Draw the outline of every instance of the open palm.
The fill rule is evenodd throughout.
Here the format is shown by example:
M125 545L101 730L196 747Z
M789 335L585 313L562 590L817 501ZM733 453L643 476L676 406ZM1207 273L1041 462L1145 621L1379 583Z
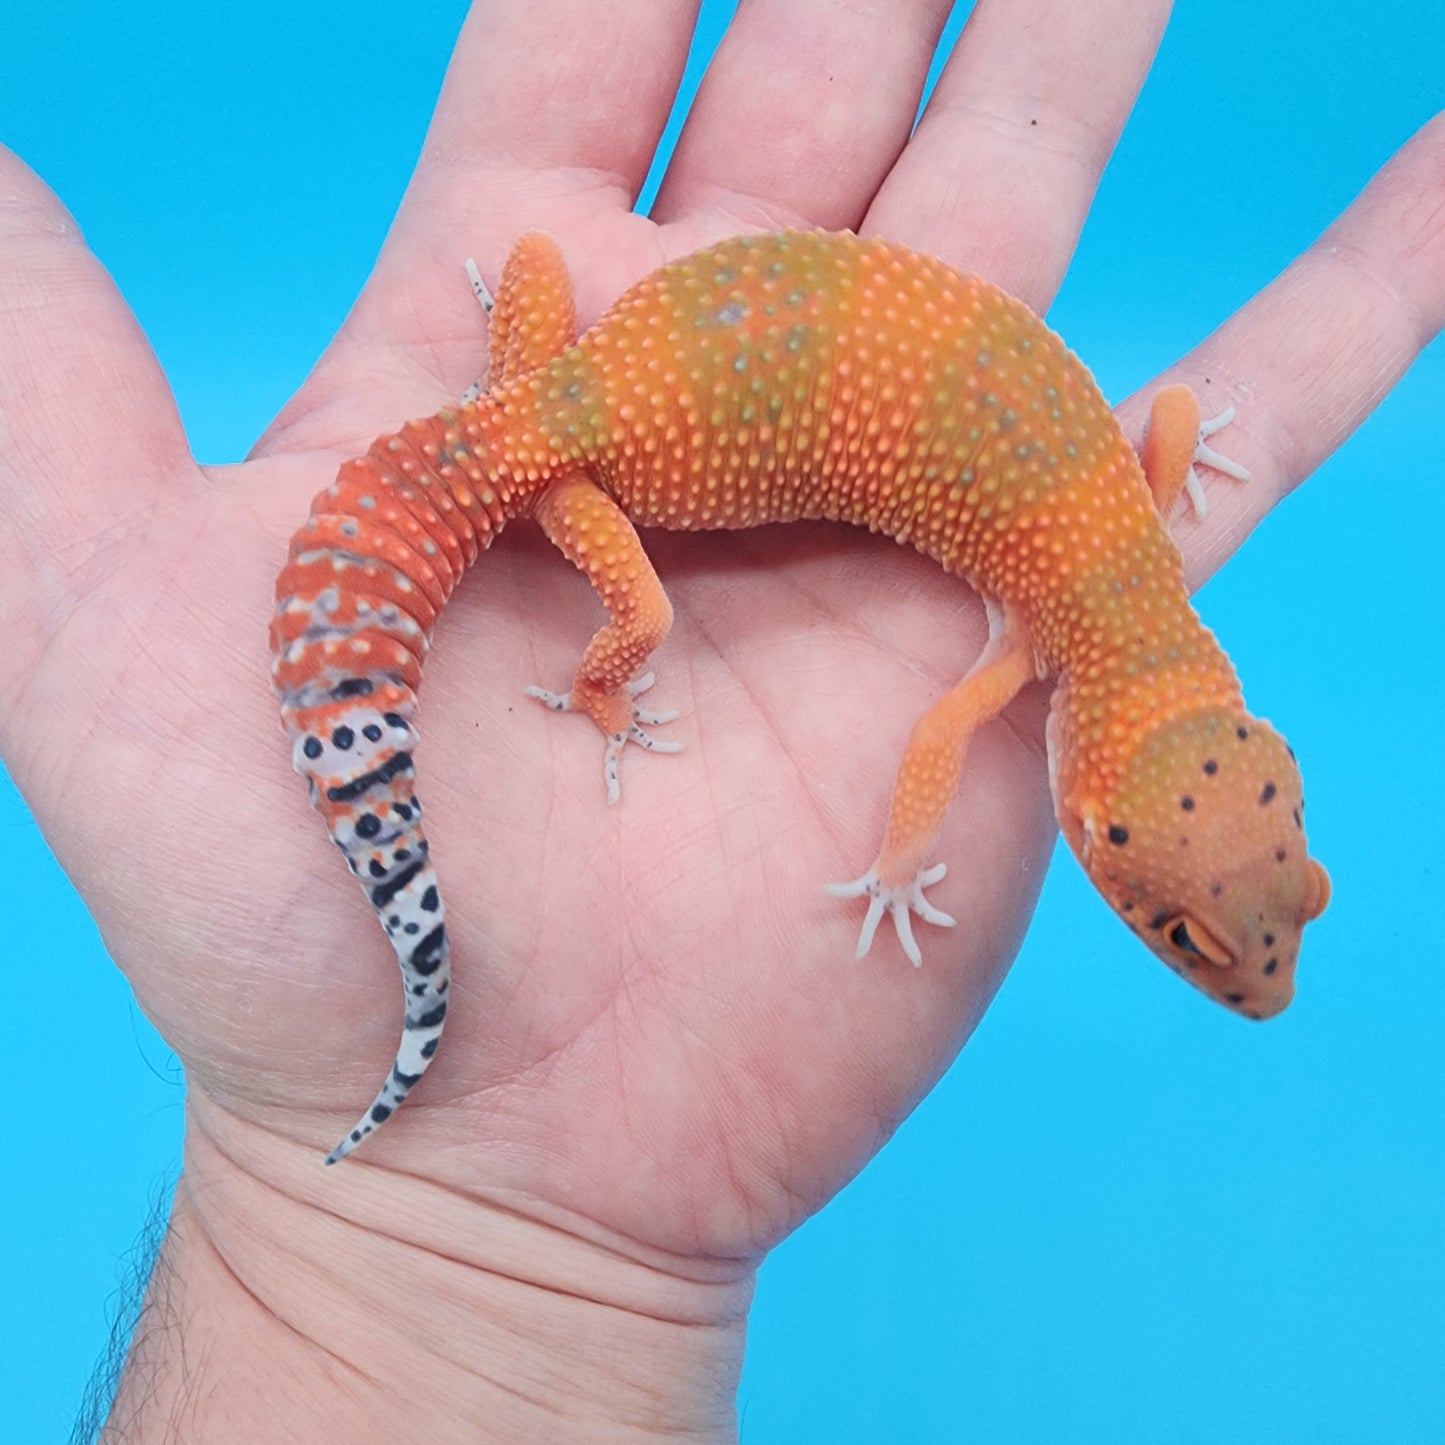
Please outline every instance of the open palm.
M651 222L630 213L686 52L687 7L595 7L535 48L515 6L494 5L467 24L422 163L370 285L316 372L243 465L197 468L145 339L47 191L8 156L0 180L22 198L3 249L0 497L4 499L0 737L13 775L149 1013L187 1067L192 1127L215 1139L265 1131L325 1151L371 1097L392 1057L402 1006L391 951L291 774L267 678L266 624L285 542L340 461L401 421L454 400L485 365L485 327L460 265L472 253L490 279L521 230L557 235L576 278L583 325L623 286L667 259L739 229L812 224L880 232L995 279L1041 308L1060 279L1104 161L1146 69L1167 7L1105 3L1023 33L1005 5L981 6L918 132L908 130L946 4L930 3L904 23L850 19L851 33L788 34L763 6L743 11L706 82ZM858 874L876 852L892 773L912 721L974 658L985 631L976 599L920 556L827 526L647 539L678 619L657 660L656 705L681 709L679 758L625 757L621 807L606 808L596 732L525 701L524 685L564 686L600 614L585 584L530 528L518 525L484 558L439 623L422 697L419 787L448 900L456 978L445 1046L406 1110L336 1174L381 1164L472 1193L535 1201L675 1253L749 1258L776 1241L860 1168L956 1053L997 987L1030 915L1054 835L1041 750L1044 695L1035 689L980 737L938 851L951 873L932 896L960 925L921 937L928 966L916 975L886 935L864 964L850 961L860 913L821 895L821 883ZM1230 452L1256 473L1184 539L1196 580L1359 422L1440 322L1440 266L1403 234L1404 201L1438 173L1445 132L1438 121L1405 150L1336 229L1349 245L1313 252L1207 344L1209 366L1252 385ZM846 114L818 91L827 71Z

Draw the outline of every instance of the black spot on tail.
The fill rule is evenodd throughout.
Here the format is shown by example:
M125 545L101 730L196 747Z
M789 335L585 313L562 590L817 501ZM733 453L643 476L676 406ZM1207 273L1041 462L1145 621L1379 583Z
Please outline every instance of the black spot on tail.
M436 1006L427 1012L414 1018L408 1017L405 1028L415 1030L429 1029L440 1026L443 1022L446 1016L448 1006L446 1000L441 1000Z
M419 942L408 961L412 970L424 976L434 973L441 965L446 942L445 923L440 923Z
M422 869L423 865L421 861L415 861L389 881L380 884L371 891L371 900L375 908L381 909L391 902L393 898L413 880Z
M374 686L371 679L363 677L352 677L344 680L331 689L331 697L336 700L343 700L348 698L369 696L373 691Z
M412 755L407 752L398 752L379 767L356 778L346 784L327 788L327 798L333 802L352 801L374 787L386 784L399 775L410 772L413 766Z

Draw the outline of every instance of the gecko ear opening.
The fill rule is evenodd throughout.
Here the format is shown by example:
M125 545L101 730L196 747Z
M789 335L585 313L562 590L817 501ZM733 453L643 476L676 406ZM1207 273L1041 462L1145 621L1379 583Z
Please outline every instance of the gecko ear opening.
M1237 961L1231 951L1223 944L1197 919L1181 913L1171 918L1163 925L1161 932L1178 953L1188 956L1192 960L1200 960L1221 968L1234 966Z

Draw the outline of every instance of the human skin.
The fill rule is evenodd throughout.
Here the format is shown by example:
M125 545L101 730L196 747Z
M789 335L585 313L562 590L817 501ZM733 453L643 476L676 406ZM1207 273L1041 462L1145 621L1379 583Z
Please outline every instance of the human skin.
M13 525L0 534L0 736L8 766L150 1015L185 1063L189 1083L185 1167L151 1300L114 1416L117 1438L394 1440L509 1439L729 1438L751 1281L761 1256L858 1171L953 1058L995 991L1029 917L1054 833L1042 763L1043 693L1032 691L979 739L939 850L951 869L949 955L915 975L879 965L844 969L858 920L816 893L875 846L879 815L857 806L864 779L883 803L899 746L922 702L960 676L985 635L981 607L928 562L840 528L649 540L678 615L659 686L684 715L681 758L630 760L622 809L601 805L591 739L516 703L522 683L565 679L596 618L570 567L517 527L448 608L423 691L423 789L450 896L458 974L446 1052L397 1124L336 1171L318 1159L369 1093L395 1042L394 962L291 775L265 673L264 632L276 568L314 490L377 433L455 398L481 368L483 328L456 270L460 243L492 277L515 235L536 226L563 237L584 323L638 275L719 235L784 225L855 226L984 273L1042 310L1062 275L1098 176L1148 65L1167 7L1103 4L980 7L915 138L907 132L945 4L833 17L766 2L745 7L715 60L651 221L629 214L685 58L691 6L493 3L468 21L421 165L371 283L315 374L241 467L196 468L156 365L123 305L45 188L7 156L0 188L21 198L0 221L0 500ZM1196 583L1360 422L1440 324L1445 288L1440 206L1445 128L1438 120L1408 145L1332 235L1167 377L1247 376L1252 400L1229 437L1253 484L1214 487L1209 520L1177 529Z

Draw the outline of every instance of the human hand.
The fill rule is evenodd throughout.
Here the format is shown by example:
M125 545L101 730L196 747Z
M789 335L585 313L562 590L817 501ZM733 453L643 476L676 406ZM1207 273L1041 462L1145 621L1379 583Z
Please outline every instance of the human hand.
M859 224L988 273L1042 305L1063 267L1097 172L1147 63L1150 39L1099 34L1090 48L1111 78L1069 90L1078 37L1042 26L1058 64L1038 147L1008 77L1019 39L987 11L945 80L936 113L897 162L935 14L913 32L837 37L834 86L856 102L846 117L821 103L816 60L745 13L695 114L653 227L624 211L667 102L667 65L649 103L604 68L662 48L677 62L678 35L644 40L607 13L607 40L558 24L577 52L529 63L502 13L472 22L417 182L367 296L314 378L244 467L194 471L149 357L83 253L46 235L53 214L34 185L29 275L54 267L56 301L40 313L7 307L23 366L4 383L18 448L3 481L26 523L6 544L7 615L21 620L4 679L4 737L15 775L151 1013L186 1061L191 1083L192 1181L244 1172L331 1209L346 1188L303 1172L370 1092L395 1040L397 1001L388 950L308 813L274 730L260 628L284 540L338 461L379 431L455 396L478 368L478 332L456 260L471 249L491 273L515 232L537 225L564 238L587 317L634 276L710 237L757 224ZM679 1273L753 1258L850 1176L950 1058L995 987L1026 919L1051 837L1033 698L980 742L939 853L951 860L955 935L929 938L929 966L916 978L880 949L863 969L845 966L857 920L820 897L815 884L871 857L896 754L914 714L968 662L973 602L926 563L865 538L795 528L768 536L649 539L680 619L657 663L690 751L675 761L629 759L622 810L602 807L591 741L516 702L521 683L565 677L594 620L585 589L546 549L510 535L449 609L427 674L419 765L452 912L459 982L447 1047L425 1089L361 1159L541 1218L579 1220L623 1250L690 1261ZM1211 557L1340 439L1408 357L1363 286L1317 268L1299 278L1322 320L1281 357L1265 303L1213 346L1227 375L1272 377L1241 422L1257 484L1215 511L1223 525L1188 534L1196 558ZM1387 197L1375 194L1355 245L1430 314ZM1369 395L1313 349L1341 317L1359 320ZM763 45L800 58L796 83L756 60ZM590 82L535 94L569 60ZM1050 74L1049 54L1028 53L1031 88ZM204 1224L236 1247L224 1212ZM867 618L855 577L868 567Z

